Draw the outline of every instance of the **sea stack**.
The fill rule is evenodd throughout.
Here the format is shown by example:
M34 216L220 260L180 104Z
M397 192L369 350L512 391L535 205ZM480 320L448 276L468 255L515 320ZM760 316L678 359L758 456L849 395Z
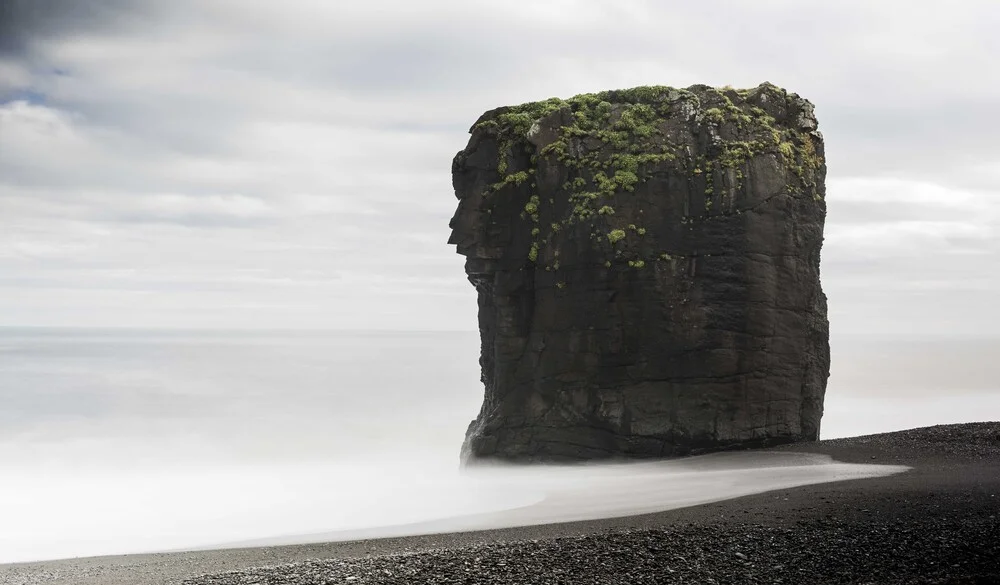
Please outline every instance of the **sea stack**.
M546 462L663 457L818 439L829 366L827 303L820 282L820 255L826 210L824 147L811 102L768 83L750 89L648 86L535 102L488 111L472 126L469 144L453 159L453 183L459 202L449 240L466 259L465 269L478 294L482 379L486 391L480 413L469 427L462 450L462 459Z

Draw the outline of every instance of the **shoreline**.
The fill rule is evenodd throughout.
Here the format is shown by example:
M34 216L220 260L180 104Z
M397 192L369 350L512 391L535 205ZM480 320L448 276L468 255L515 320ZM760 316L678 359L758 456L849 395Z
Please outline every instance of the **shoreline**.
M522 527L341 542L98 557L0 565L0 585L72 584L81 585L146 585L270 583L305 583L354 576L353 583L423 582L437 574L455 573L469 582L523 582L525 575L514 574L512 567L531 567L531 559L547 559L537 570L546 572L553 582L574 582L569 576L601 575L601 566L611 567L623 582L641 582L651 574L688 580L720 575L720 582L756 582L758 570L779 580L797 563L802 564L817 555L807 552L763 568L761 555L799 550L803 538L818 552L831 543L858 551L840 560L834 549L812 560L824 566L801 565L810 582L850 583L866 570L861 559L871 559L873 568L889 572L874 583L917 582L921 578L965 577L996 572L985 581L939 581L943 583L1000 583L1000 422L948 425L769 448L763 451L825 454L840 462L906 465L914 468L899 475L805 485L651 514ZM710 547L696 565L647 554L650 546L667 556L700 543ZM633 566L586 565L610 550L618 550L612 558L634 558ZM461 563L477 558L495 559L497 564L469 569ZM745 539L774 542L774 546L756 550ZM893 538L902 538L914 552L893 547ZM238 572L190 581L196 575ZM261 567L301 563L272 571ZM722 547L713 554L712 541Z

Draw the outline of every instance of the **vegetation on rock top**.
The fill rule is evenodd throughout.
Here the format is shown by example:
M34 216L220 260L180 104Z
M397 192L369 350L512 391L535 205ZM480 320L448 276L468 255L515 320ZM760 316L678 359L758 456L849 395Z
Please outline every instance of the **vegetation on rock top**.
M708 216L680 218L684 223L740 211L712 209L713 201L742 189L748 161L759 155L774 155L797 179L798 186L789 181L788 194L816 193L817 174L824 162L817 154L811 133L786 120L781 124L761 105L780 104L795 112L800 106L788 107L801 98L766 82L756 88L741 90L703 86L680 89L664 86L647 86L580 95L567 99L554 98L495 110L473 128L493 135L498 145L497 180L490 188L490 197L509 188L529 186L531 193L521 216L532 223L532 244L527 258L536 263L541 248L562 227L582 222L594 223L591 238L621 245L629 238L641 238L647 231L641 226L615 224L617 198L628 194L657 173L673 173L691 176L703 184ZM539 161L555 159L569 174L559 193L571 203L555 221L541 225L543 206L536 184ZM706 132L712 143L703 155L692 155L693 132ZM538 148L531 142L531 135L555 124L557 137ZM647 262L673 257L662 252L647 258L624 258L632 268L642 268ZM598 232L596 220L608 230Z

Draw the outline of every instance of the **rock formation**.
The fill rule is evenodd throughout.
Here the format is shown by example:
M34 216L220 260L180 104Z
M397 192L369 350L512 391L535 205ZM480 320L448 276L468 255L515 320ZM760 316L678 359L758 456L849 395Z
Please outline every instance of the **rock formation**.
M466 273L478 292L482 378L486 393L481 411L468 429L462 459L492 458L515 461L566 461L618 457L658 457L817 439L829 366L827 307L818 276L825 211L823 143L810 102L767 83L752 89L642 87L504 107L487 112L473 125L468 146L453 159L453 183L459 202L450 240L466 258Z

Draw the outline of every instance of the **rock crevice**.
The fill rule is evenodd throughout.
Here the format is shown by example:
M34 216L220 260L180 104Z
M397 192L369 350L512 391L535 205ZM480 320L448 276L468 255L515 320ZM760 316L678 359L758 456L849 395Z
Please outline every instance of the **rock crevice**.
M494 458L518 461L555 461L618 457L661 457L728 448L817 439L829 366L826 299L820 287L819 264L825 214L825 151L810 102L767 83L751 89L642 87L499 108L484 114L472 128L469 145L454 158L453 181L459 203L449 240L466 259L466 271L478 294L484 401L463 445L463 459Z

